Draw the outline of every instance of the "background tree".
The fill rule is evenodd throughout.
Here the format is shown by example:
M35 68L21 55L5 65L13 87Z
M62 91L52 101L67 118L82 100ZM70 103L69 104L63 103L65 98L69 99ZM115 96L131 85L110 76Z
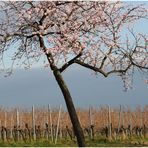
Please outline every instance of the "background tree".
M143 5L135 6L135 3L133 6L128 3L102 1L98 2L63 2L57 2L59 1L52 2L46 1L48 2L23 1L19 2L8 1L10 2L0 2L0 46L1 64L4 69L4 59L6 52L12 49L11 53L13 53L12 59L12 66L7 72L11 72L13 68L19 65L29 69L34 62L38 62L41 58L45 65L50 67L63 94L67 107L77 140L79 146L85 146L85 142L84 137L69 90L62 76L62 72L64 71L73 64L78 64L92 70L96 73L99 73L106 77L112 74L116 74L121 77L124 82L126 90L130 85L129 81L133 74L135 69L137 69L147 74L148 70L148 47L146 34L135 34L133 28L132 28L137 20L148 17L147 9Z

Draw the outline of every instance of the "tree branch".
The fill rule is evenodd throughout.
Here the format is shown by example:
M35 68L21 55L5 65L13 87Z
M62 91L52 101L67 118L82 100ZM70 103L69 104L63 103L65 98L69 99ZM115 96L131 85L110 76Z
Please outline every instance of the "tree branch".
M104 77L106 77L110 75L111 74L115 73L119 73L123 74L127 72L129 68L130 69L132 65L133 64L129 64L125 69L117 70L115 69L108 72L106 72L101 69L90 65L80 61L81 60L75 60L75 64L76 63L86 68L93 70L93 71L101 73Z
M76 59L78 59L82 54L82 52L79 53L79 54L69 61L62 66L59 70L61 73L67 68L71 65L75 63Z
M96 72L98 72L104 75L104 77L105 77L109 76L101 69L90 65L80 61L81 60L75 60L75 64L76 63L82 66L92 70Z

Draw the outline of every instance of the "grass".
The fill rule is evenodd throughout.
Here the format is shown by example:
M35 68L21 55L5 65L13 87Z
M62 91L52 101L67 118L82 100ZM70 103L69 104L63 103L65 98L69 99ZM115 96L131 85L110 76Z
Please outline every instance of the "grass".
M109 140L102 137L98 137L93 140L86 139L86 146L91 147L127 147L135 147L148 146L148 138L130 137L132 138L121 140L122 139L114 140ZM77 147L77 145L76 141L72 141L69 139L62 139L58 140L57 144L52 143L49 139L49 141L44 139L41 140L28 142L26 142L26 143L22 141L16 142L12 141L8 142L4 142L0 141L0 147Z

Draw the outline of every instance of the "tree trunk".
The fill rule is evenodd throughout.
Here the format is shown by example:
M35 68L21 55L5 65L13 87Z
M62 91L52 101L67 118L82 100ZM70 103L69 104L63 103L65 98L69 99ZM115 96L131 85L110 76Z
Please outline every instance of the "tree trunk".
M73 102L73 101L67 86L59 70L55 69L57 70L53 70L53 73L61 90L65 100L66 104L70 117L74 130L74 132L77 138L77 142L79 147L85 147L85 141L83 132L79 121L77 115Z

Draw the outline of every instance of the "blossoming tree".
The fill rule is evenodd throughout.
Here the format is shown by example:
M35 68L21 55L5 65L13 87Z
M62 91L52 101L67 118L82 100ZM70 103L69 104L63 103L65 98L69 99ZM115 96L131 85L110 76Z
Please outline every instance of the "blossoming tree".
M83 132L78 119L70 92L62 76L62 72L64 71L73 64L77 64L89 69L106 77L110 76L111 74L115 74L121 77L125 84L125 88L129 88L129 79L132 75L134 70L138 69L144 72L148 72L148 47L146 35L138 33L136 35L132 27L140 19L148 18L148 11L143 5L133 6L127 3L102 1L97 2L59 1L16 1L18 2L10 1L8 2L0 2L0 45L1 67L4 65L3 60L4 54L12 47L14 51L12 59L12 68L20 65L30 69L32 63L37 61L41 58L46 59L43 61L45 65L50 67L57 82L63 94L77 140L79 146L85 146L85 142Z

